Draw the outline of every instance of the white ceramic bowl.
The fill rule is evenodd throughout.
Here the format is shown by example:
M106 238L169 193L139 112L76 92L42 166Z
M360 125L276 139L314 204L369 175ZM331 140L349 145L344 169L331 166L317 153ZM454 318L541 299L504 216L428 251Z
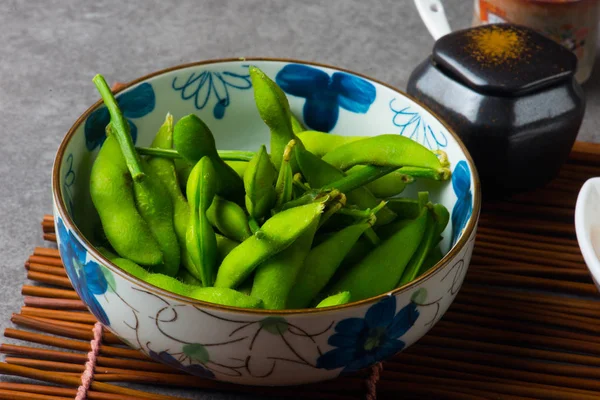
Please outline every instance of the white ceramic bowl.
M436 116L403 93L375 80L335 67L287 60L234 59L188 64L157 72L137 80L118 91L117 98L132 127L137 145L148 146L168 111L177 119L189 113L196 113L210 126L220 149L256 150L260 144L269 143L268 130L256 111L247 67L251 64L256 65L277 81L287 92L292 110L309 128L347 135L403 134L431 148L446 150L452 165L452 182L437 183L423 182L412 185L408 194L415 194L418 189L430 189L432 201L443 203L452 213L441 248L448 253L435 267L408 285L366 300L332 308L281 311L249 310L215 305L172 294L134 278L104 258L91 244L98 218L92 205L88 189L90 169L103 139L108 115L101 102L96 103L77 120L60 145L53 170L54 215L60 252L71 282L92 313L109 329L131 346L162 362L199 376L243 384L262 385L291 385L331 379L342 373L355 371L390 357L418 340L442 317L460 288L469 265L480 208L480 189L475 167L463 144ZM96 91L90 80L89 91Z
M594 282L600 290L600 187L600 177L590 179L585 182L580 191L577 199L575 211L575 224L577 239L586 264L591 273Z

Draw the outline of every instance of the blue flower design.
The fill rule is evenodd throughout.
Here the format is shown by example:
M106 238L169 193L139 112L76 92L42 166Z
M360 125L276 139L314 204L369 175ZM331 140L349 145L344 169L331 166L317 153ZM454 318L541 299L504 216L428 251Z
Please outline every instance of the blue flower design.
M156 102L155 93L150 83L143 83L115 98L124 116L128 121L133 142L136 143L137 137L137 127L130 119L140 118L150 113L154 110ZM85 123L85 130L86 146L89 152L102 145L106 137L105 129L110 121L110 116L107 107L103 106L90 114Z
M149 354L151 358L159 362L162 362L175 368L181 370L183 370L195 376L207 378L216 378L213 372L206 368L201 364L196 364L184 365L167 352L163 351L157 353L151 350L150 349Z
M452 174L452 185L457 198L456 202L452 211L451 217L452 225L452 243L455 244L472 213L472 193L470 188L471 186L471 175L466 161L462 160L457 163L457 164Z
M396 99L392 99L389 104L389 108L394 114L391 122L397 127L401 128L400 135L406 136L415 141L420 143L431 150L437 150L445 147L448 145L448 141L445 135L442 131L436 132L430 126L418 112L414 111L408 106L397 110L393 105Z
M294 96L302 97L306 99L303 110L303 118L306 126L312 129L324 132L330 132L337 123L340 107L350 112L366 114L376 97L376 89L374 85L364 79L347 73L339 72L333 73L331 77L324 71L310 66L295 64L288 64L276 75L276 82L284 92Z
M201 110L205 108L213 95L215 96L216 102L213 108L213 114L216 119L222 119L226 109L230 104L230 97L229 88L244 90L250 89L252 86L249 74L240 74L232 72L218 72L204 71L198 74L194 72L189 76L185 82L179 85L177 76L173 79L172 84L173 89L181 92L181 96L183 100L188 100L193 98L196 109Z
M97 263L93 261L86 262L87 253L71 232L67 230L61 218L57 218L57 231L60 242L60 251L64 266L67 273L70 278L74 288L78 295L90 309L99 322L106 326L110 326L110 321L104 310L97 300L95 296L104 294L108 289L108 283L101 266Z
M364 318L348 318L337 323L334 334L329 338L328 343L336 348L320 356L317 362L317 367L330 370L344 367L342 373L357 371L389 357L399 352L405 347L405 343L398 339L409 331L419 317L419 312L415 303L411 302L403 308L396 315L396 297L389 296L369 308Z

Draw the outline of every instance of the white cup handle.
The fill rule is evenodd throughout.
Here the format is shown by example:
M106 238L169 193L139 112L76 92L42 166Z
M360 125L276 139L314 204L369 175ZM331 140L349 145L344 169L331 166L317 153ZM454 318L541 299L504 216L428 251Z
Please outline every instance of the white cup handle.
M449 24L444 11L444 8L440 0L414 0L415 5L420 15L420 16L426 27L434 39L437 40L441 37L451 32Z

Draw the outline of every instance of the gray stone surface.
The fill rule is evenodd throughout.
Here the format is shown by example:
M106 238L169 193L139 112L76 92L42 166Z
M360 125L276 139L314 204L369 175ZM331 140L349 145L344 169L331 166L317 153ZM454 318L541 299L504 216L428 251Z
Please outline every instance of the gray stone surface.
M99 0L86 2L55 0L1 0L0 5L0 109L0 320L0 330L10 326L10 314L19 310L22 299L19 291L25 279L23 263L35 245L42 244L39 224L43 214L51 213L50 176L54 155L63 136L78 116L98 98L90 79L97 73L103 73L109 81L127 81L156 70L182 63L206 59L245 56L283 57L317 61L348 68L404 89L411 70L429 53L433 42L410 0L279 0L189 0L185 1ZM578 139L600 142L600 135L596 128L600 120L600 72L598 67L585 87L588 99L587 114ZM470 25L472 0L444 0L453 29ZM228 399L249 397L203 392L168 391L196 399Z

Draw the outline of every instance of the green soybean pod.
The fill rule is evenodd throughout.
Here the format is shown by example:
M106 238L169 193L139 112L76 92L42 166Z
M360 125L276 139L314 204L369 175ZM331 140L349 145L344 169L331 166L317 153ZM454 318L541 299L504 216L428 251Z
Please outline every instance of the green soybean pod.
M149 173L148 178L133 183L134 194L139 212L147 222L163 253L164 260L164 264L157 266L149 266L148 268L153 272L162 273L171 276L175 276L180 268L181 260L181 249L178 241L174 223L175 215L172 201L170 197L163 194L167 191L165 185L158 179L153 179L153 175ZM143 169L146 171L150 170L146 163L142 160Z
M145 266L160 265L164 261L161 249L150 228L138 210L132 188L133 182L119 145L115 138L109 135L104 142L92 167L90 178L90 194L94 205L99 215L107 239L116 252L123 257ZM118 203L114 199L119 199Z
M296 139L299 147L303 147L301 142L297 138L293 131L291 120L291 114L288 100L281 88L262 71L254 66L250 66L249 72L252 83L255 102L259 113L262 119L270 130L270 142L271 158L276 169L280 168L285 147L291 140ZM292 160L292 169L296 170L295 162Z
M414 182L414 178L408 175L402 173L397 170L366 184L365 187L371 191L376 198L387 198L395 196L403 192L407 185ZM351 174L365 168L365 165L356 165L345 172Z
M190 259L187 251L186 242L186 235L189 219L189 206L179 184L174 160L160 157L152 157L148 159L147 164L154 177L162 182L173 203L174 221L174 227L180 248L181 260L184 264L188 264ZM155 137L150 148L171 149L173 145L173 115L167 114L164 122Z
M186 236L186 244L194 268L190 272L206 286L212 286L217 264L217 243L215 233L206 215L206 211L212 203L215 196L217 187L216 176L211 160L205 156L200 159L193 169L187 183L187 196L190 206L190 219Z
M240 243L230 239L217 233L216 235L217 247L217 259L219 265L229 253L236 247L240 244Z
M189 175L194 166L195 165L188 162L188 161L182 158L173 159L174 163L177 177L180 189L184 195L185 192Z
M293 114L295 113L290 112L291 119L291 126L293 131L296 135L301 132L305 131L306 129L300 120Z
M296 134L306 149L316 156L320 158L329 152L330 152L344 144L359 140L368 138L370 136L345 136L317 131L312 130L308 130Z
M428 271L430 269L442 259L444 255L441 250L439 246L435 246L428 255L424 262L423 263L420 270L419 275L421 275Z
M308 151L296 146L294 149L298 165L304 177L313 188L320 188L325 187L332 183L345 177L345 173L317 157ZM354 204L363 209L374 208L378 206L380 202L366 187L361 187L345 194L349 203ZM396 214L384 206L377 214L377 220L376 225L383 225L388 223L395 219Z
M288 247L273 257L267 260L257 267L253 283L251 296L262 299L265 309L285 309L287 304L288 298L291 290L310 250L314 236L318 226L318 220L315 220L307 230L301 235Z
M237 173L239 177L243 179L244 174L248 166L248 161L237 161L231 160L233 161L225 161L226 164L230 167Z
M271 208L275 205L276 199L276 193L274 185L277 177L277 173L270 159L265 146L263 144L257 153L249 163L243 181L246 193L245 198L245 205L251 218L257 221L268 215Z
M423 209L419 216L382 243L368 254L364 259L350 268L328 289L326 293L337 293L345 291L351 292L351 301L357 301L385 293L395 288L403 273L405 268L419 245L425 231L427 219L427 210Z
M317 304L316 308L321 308L328 307L337 306L349 303L351 299L351 295L349 291L345 291L340 293L327 297Z
M289 296L288 305L291 308L303 308L308 307L313 299L325 288L345 257L351 250L361 236L371 225L367 223L359 223L347 227L333 234L323 242L311 249L304 262L303 268L298 276Z
M195 287L189 291L188 296L197 300L227 306L252 309L260 309L264 308L261 300L235 290L226 288L206 287Z
M364 139L345 144L339 147L323 156L323 160L336 167L342 170L348 169L355 165L364 164L383 166L392 166L400 168L405 166L414 167L428 168L437 170L442 168L441 163L436 154L422 145L406 137L395 134L385 134Z
M203 286L201 281L194 277L187 269L183 268L182 267L178 273L177 278L177 279L183 283L192 286L198 286L202 287Z
M436 222L432 209L427 209L427 217L426 227L421 242L407 265L397 285L399 287L414 280L417 276L427 256L430 252L435 242L437 229Z
M308 229L314 221L318 220L324 208L324 203L316 202L307 205L291 208L276 214L267 220L256 234L247 239L235 248L226 256L218 270L215 287L225 287L234 288L250 275L258 265L286 248Z
M194 165L204 156L209 157L218 178L217 185L217 193L227 198L234 200L243 199L244 192L244 188L242 180L234 170L222 160L218 153L213 134L205 123L197 115L191 114L179 119L174 127L174 131L173 140L175 148L180 155L190 163Z
M206 212L206 215L210 223L216 228L225 236L238 242L241 242L246 239L252 234L248 224L248 218L244 210L237 204L227 200L219 196L215 196L212 203Z

